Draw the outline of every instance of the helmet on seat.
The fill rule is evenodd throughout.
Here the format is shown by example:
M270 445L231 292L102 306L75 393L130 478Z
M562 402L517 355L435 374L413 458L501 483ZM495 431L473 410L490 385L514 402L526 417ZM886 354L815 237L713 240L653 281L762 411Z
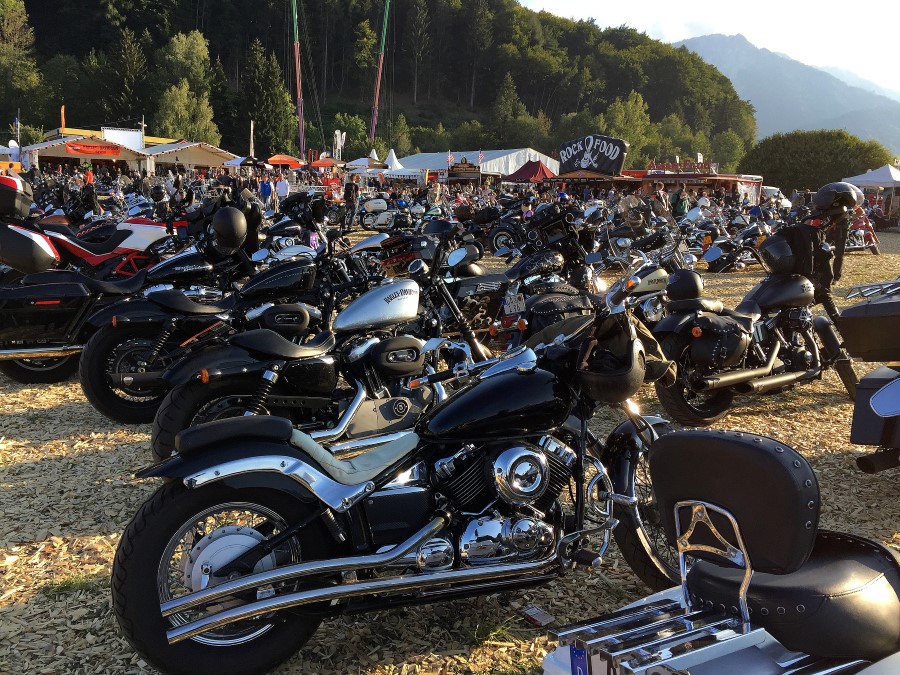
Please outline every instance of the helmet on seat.
M223 208L216 212L212 219L213 241L214 248L222 255L232 255L241 247L247 237L247 222L245 216L238 208L228 206Z
M702 297L704 286L704 282L702 276L693 270L685 269L678 269L669 276L666 288L666 295L672 300L681 300L694 299Z
M697 201L696 206L703 208L708 208L711 204L709 199L706 197L700 197Z
M782 274L788 274L793 273L797 262L797 258L788 241L782 235L773 235L763 241L759 248L760 255L765 264L773 273Z
M150 196L153 201L158 203L166 199L166 191L163 185L157 184L152 186L150 192Z
M827 215L837 215L861 205L865 199L861 190L852 184L845 182L833 182L822 187L812 196L812 203L815 209Z

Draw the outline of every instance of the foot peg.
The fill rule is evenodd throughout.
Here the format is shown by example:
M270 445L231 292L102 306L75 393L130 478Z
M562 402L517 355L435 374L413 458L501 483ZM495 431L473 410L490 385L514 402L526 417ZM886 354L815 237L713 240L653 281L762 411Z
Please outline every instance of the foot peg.
M584 567L596 569L600 567L602 563L602 556L599 554L591 550L582 548L576 551L573 556L573 562Z

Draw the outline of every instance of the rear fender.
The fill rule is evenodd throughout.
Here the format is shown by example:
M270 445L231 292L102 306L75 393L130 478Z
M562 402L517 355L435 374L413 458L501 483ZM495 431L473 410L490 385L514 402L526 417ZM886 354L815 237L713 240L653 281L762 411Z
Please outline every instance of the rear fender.
M177 454L136 474L138 478L161 477L182 481L188 489L199 489L207 485L217 483L244 488L274 487L306 502L320 502L340 513L346 512L376 487L372 481L355 485L347 485L336 482L310 457L286 441L274 441L269 439L245 440L214 444L183 455Z
M133 325L141 323L162 325L171 316L157 305L144 298L137 297L123 299L106 306L92 314L87 320L87 324L96 331L112 324L113 316L117 323Z
M196 377L201 370L206 370L211 378L218 378L262 372L268 367L270 361L261 361L242 348L227 344L213 344L205 347L187 357L180 360L163 372L162 378L172 387L189 382Z
M671 314L663 318L652 330L653 336L661 336L670 333L686 334L693 325L694 313L686 313L682 314Z
M159 477L186 482L187 487L194 487L188 479L201 473L215 471L215 467L236 466L234 462L252 462L255 458L274 457L303 461L316 471L322 473L321 469L312 459L286 442L260 440L234 442L217 445L184 455L177 454L161 462L138 471L135 476L139 478ZM237 472L229 470L220 472L211 482L217 482L230 487L244 489L249 488L274 489L287 494L303 502L316 502L318 498L307 485L283 473L267 470Z

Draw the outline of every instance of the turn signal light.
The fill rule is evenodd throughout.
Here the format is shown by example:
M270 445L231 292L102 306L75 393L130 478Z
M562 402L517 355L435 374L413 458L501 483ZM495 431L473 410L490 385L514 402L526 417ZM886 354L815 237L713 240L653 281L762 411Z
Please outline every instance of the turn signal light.
M488 332L492 337L496 337L499 333L499 329L496 323L492 323L488 328Z
M113 328L116 328L117 326L117 316L113 316L111 320L111 324Z
M517 328L520 332L524 332L527 328L528 324L527 320L523 319L519 319L516 324Z
M691 333L694 338L698 338L702 336L703 335L703 331L700 327L696 326L691 329Z
M208 384L210 380L209 373L207 369L202 369L199 373L199 378L202 384Z

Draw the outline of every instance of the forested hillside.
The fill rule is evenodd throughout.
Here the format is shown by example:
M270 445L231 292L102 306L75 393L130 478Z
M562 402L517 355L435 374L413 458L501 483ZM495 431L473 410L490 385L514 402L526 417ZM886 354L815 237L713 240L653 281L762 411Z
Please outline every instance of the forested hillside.
M631 142L629 165L640 166L651 158L667 160L700 152L730 167L736 164L757 133L751 105L738 97L728 79L691 52L664 44L624 27L601 30L596 24L532 12L509 0L393 0L389 15L378 147L394 146L401 156L415 149L439 151L454 147L513 147L527 145L551 153L562 140L594 130L620 136ZM257 154L297 149L290 0L0 0L0 113L5 128L20 107L23 122L33 127L58 127L60 105L65 103L67 125L98 128L101 124L132 126L146 116L148 133L207 140L237 152L247 152L250 118L256 121ZM349 131L345 156L364 154L384 5L373 0L298 0L308 147L329 147L335 127Z

